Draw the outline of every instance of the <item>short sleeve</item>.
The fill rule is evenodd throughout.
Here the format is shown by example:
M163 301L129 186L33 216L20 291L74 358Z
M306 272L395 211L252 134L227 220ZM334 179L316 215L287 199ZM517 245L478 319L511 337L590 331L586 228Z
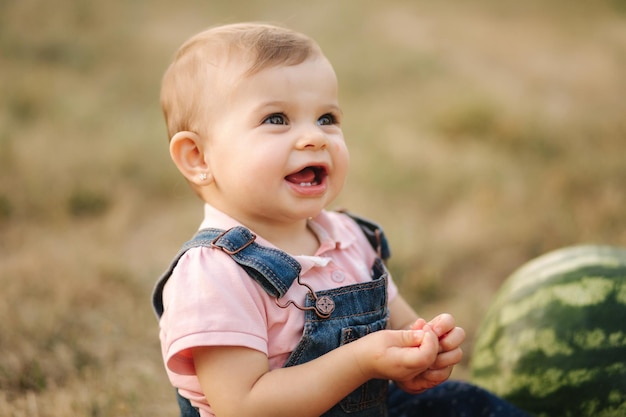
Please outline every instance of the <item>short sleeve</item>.
M164 360L169 370L177 374L190 375L195 373L191 351L193 347L208 346L243 346L268 354L266 305L268 297L229 256L220 251L205 247L199 247L188 250L179 261L166 285L163 292L164 312L160 320L160 335Z

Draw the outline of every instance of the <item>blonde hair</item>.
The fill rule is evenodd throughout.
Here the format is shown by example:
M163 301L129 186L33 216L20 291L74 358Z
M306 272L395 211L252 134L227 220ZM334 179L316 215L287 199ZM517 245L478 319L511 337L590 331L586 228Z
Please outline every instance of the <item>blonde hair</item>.
M314 55L321 52L317 43L306 35L284 28L268 24L254 23L240 23L214 27L199 33L189 39L181 46L163 78L161 92L161 104L167 127L169 139L180 130L198 132L208 124L207 117L209 108L219 80L220 70L225 71L224 67L233 57L242 58L251 63L241 76L249 76L269 67L281 65L297 65Z

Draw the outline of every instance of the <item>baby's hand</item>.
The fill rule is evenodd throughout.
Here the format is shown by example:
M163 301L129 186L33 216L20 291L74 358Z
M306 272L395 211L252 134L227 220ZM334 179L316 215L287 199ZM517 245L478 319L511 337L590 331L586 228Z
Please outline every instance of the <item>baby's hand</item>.
M463 353L460 347L465 337L465 333L463 329L455 326L454 318L448 314L442 314L427 323L422 319L418 319L410 328L417 330L426 327L431 327L438 338L438 353L434 362L427 370L407 381L395 381L400 388L410 393L419 393L425 390L433 387L447 380L450 376L454 366L460 362Z
M439 339L439 353L452 352L450 351L460 350L460 346L465 338L465 333L463 329L455 326L455 321L452 315L446 313L437 316L428 323L422 318L417 319L415 323L411 326L412 330L422 329L426 325L430 326ZM457 362L453 363L454 364L459 362L461 358L459 357Z
M373 333L360 339L356 342L361 346L357 359L361 370L367 379L377 378L382 379L389 379L398 381L411 380L417 375L421 374L434 365L439 352L439 343L436 335L429 325L424 325L421 329L413 330L384 330Z

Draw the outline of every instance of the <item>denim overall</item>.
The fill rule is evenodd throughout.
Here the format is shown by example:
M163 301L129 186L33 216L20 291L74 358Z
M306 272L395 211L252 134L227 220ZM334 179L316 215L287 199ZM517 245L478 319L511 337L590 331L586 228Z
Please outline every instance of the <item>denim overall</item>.
M351 342L372 332L384 329L387 325L388 318L387 299L387 285L388 273L382 261L378 258L372 269L372 281L307 294L305 309L305 322L303 336L285 364L288 367L308 362L338 347ZM388 384L388 380L370 380L358 388L342 400L323 416L328 417L351 416L360 417L374 417L387 416L387 408L386 404Z
M387 300L387 287L388 273L382 259L389 258L389 247L380 227L364 219L350 215L359 225L379 255L371 269L372 280L337 288L315 292L309 290L304 305L295 307L303 311L305 322L302 338L284 365L288 367L308 362L334 349L387 326L388 317ZM502 400L481 389L462 382L447 382L420 395L406 394L386 380L370 380L358 388L325 413L322 417L385 417L389 415L401 417L486 416L527 416ZM182 247L170 266L157 283L153 295L153 305L158 317L163 314L162 291L178 261L186 251L193 247L206 246L222 250L228 254L269 294L279 300L287 291L291 285L306 285L299 282L300 263L281 250L261 246L254 242L255 235L246 228L239 226L225 231L218 229L203 229ZM199 412L184 398L176 393L182 417L199 417Z

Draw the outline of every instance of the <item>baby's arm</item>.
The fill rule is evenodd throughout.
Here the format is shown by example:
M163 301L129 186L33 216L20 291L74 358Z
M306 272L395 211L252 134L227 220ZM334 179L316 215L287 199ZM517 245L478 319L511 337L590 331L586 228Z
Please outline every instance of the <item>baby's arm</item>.
M454 318L448 314L440 314L428 323L423 319L419 318L412 308L399 294L390 304L390 328L409 328L415 330L420 329L427 325L431 327L439 340L439 352L433 365L426 371L416 376L412 380L396 381L403 390L412 393L418 393L435 386L447 380L451 374L454 365L460 362L463 353L460 346L466 337L463 329L455 326Z
M376 332L334 350L316 359L304 364L270 371L266 355L258 351L243 347L212 347L194 348L193 355L197 374L206 397L217 416L222 417L235 416L239 417L252 416L319 416L363 383L374 378L400 380L410 380L433 365L438 351L437 337L427 324L422 329L397 331L387 330Z

